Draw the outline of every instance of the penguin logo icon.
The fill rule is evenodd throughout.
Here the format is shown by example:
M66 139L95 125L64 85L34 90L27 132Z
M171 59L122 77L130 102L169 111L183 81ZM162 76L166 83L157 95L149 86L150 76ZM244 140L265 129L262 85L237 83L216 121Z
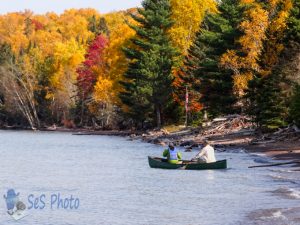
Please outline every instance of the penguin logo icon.
M4 195L4 200L5 198L7 208L7 212L13 219L17 220L21 219L27 215L26 212L26 206L23 202L19 200L19 197L20 193L16 193L14 189L10 189L7 191L7 195Z

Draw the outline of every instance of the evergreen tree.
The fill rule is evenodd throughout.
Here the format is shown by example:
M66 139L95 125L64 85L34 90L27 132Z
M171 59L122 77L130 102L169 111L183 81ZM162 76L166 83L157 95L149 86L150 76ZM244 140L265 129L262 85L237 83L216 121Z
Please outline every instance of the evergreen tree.
M190 87L192 91L200 92L200 98L199 100L210 115L215 116L222 114L233 113L233 105L237 102L233 92L233 83L232 72L219 66L221 56L229 49L234 49L236 45L235 41L241 34L238 28L243 16L243 7L239 5L239 0L225 0L218 4L219 13L215 14L208 14L205 18L201 30L197 35L194 43L190 49L185 61L185 65L186 69L181 77Z
M293 0L293 7L287 23L284 40L279 40L280 42L284 42L284 49L279 58L278 64L274 68L269 76L263 76L260 74L256 74L256 76L253 80L249 82L249 87L245 97L249 99L248 113L253 116L255 121L262 130L266 130L277 128L286 125L288 120L288 110L290 113L290 118L297 122L297 106L299 106L297 100L298 93L296 88L294 88L297 83L300 83L300 71L297 65L299 65L300 47L300 0ZM289 111L289 104L293 105ZM290 95L294 95L293 99ZM263 60L262 63L266 63ZM296 90L294 94L292 93Z
M110 32L105 19L104 17L97 19L95 15L94 15L88 19L89 24L88 25L88 29L92 32L97 36L100 34L105 34L103 35L109 36L109 34Z
M38 65L37 72L38 88L35 90L34 95L37 105L37 111L40 119L47 124L51 124L55 122L59 122L60 121L56 121L51 112L51 100L48 96L47 98L48 92L52 91L51 88L51 74L53 74L55 70L54 58L50 56L44 59L44 61Z
M254 118L254 122L264 131L275 129L286 125L287 113L287 105L286 96L283 89L285 82L279 73L275 72L270 75L266 77L261 78L257 76L252 80L248 83L248 89L245 96L249 101L249 105L247 109L248 114Z
M300 0L294 0L293 2L293 6L287 25L287 30L285 40L285 49L281 57L280 62L280 70L282 74L289 79L292 83L300 85L300 71L299 67L300 61ZM292 89L292 87L289 88Z
M292 85L292 94L290 110L290 118L295 122L297 126L300 126L300 71L299 67L300 63L300 0L294 0L292 9L290 17L288 22L288 26L286 38L286 54L282 58L283 64L281 67L281 72L291 81Z
M286 38L287 41L292 41L300 43L300 0L294 0L293 2L293 6L288 22L288 26Z
M125 90L120 95L120 99L128 108L127 112L131 118L137 122L142 123L147 120L153 121L156 120L157 128L161 126L163 113L166 106L172 99L172 87L173 77L171 72L175 61L174 59L178 51L172 47L170 40L167 34L173 23L171 19L171 9L169 0L144 0L142 3L142 8L138 9L138 14L131 14L132 18L140 25L130 25L136 31L136 35L131 41L132 47L123 49L130 62L129 67L124 76L125 80L121 82Z
M296 85L294 89L294 93L292 98L290 110L290 116L291 118L299 128L300 126L300 85Z

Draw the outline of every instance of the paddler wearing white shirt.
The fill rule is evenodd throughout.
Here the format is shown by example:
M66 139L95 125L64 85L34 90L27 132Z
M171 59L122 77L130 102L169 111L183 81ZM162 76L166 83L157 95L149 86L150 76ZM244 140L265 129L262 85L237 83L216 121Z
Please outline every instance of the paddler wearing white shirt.
M192 160L193 161L203 162L207 163L211 163L216 162L215 153L214 154L214 149L210 144L208 140L204 140L203 145L204 146L200 151Z

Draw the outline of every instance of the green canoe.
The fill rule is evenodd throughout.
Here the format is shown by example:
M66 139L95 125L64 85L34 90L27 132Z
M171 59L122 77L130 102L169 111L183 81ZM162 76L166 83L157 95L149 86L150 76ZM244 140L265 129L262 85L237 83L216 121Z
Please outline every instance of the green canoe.
M226 169L227 167L227 161L225 160L217 161L213 163L200 163L184 160L183 159L182 164L171 164L166 161L166 159L164 159L156 157L152 157L148 156L148 158L149 166L152 168L171 169L176 169L195 170L202 170L221 169Z

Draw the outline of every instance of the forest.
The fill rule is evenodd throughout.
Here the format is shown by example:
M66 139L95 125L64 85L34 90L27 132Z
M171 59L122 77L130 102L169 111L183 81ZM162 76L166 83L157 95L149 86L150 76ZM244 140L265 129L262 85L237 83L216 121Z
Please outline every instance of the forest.
M187 113L187 125L199 126L204 120L230 114L241 114L250 116L258 127L263 130L273 130L293 123L300 126L300 0L143 0L141 8L135 8L103 14L94 9L70 9L59 15L51 12L39 16L29 10L0 15L0 127L12 127L39 129L53 125L71 128L117 129L147 129L172 124L183 124Z

